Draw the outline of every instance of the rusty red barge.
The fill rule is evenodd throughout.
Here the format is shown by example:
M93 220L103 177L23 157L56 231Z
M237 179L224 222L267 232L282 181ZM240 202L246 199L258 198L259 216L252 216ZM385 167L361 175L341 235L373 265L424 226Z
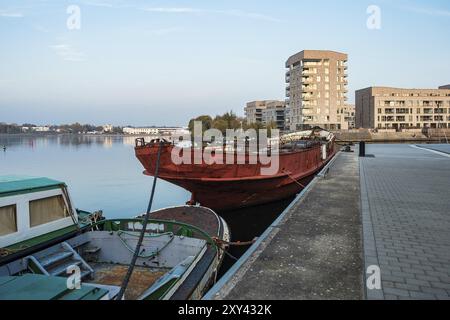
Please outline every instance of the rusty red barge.
M207 164L203 158L196 162L195 158L197 154L190 148L192 164L173 164L171 153L176 146L168 142L160 143L159 139L147 143L142 138L136 139L135 154L145 169L144 174L153 176L155 172L158 150L161 144L161 152L159 174L159 178L182 187L192 193L190 204L198 203L217 211L226 211L234 209L268 203L288 198L300 192L319 170L327 164L334 156L336 152L334 135L328 131L313 129L313 130L294 133L280 137L279 152L279 164L277 172L272 175L261 175L261 168L266 167L260 163L254 164L229 164ZM245 158L249 156L247 151ZM233 156L237 157L236 151Z

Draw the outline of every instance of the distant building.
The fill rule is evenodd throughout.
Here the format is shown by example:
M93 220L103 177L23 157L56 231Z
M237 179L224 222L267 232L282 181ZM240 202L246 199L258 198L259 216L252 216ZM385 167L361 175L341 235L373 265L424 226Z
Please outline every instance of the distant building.
M124 127L123 129L123 133L126 134L134 135L138 134L153 135L158 135L159 133L158 129L157 128L147 127Z
M266 125L272 122L275 122L280 130L285 130L286 122L286 106L285 101L273 100L259 100L246 103L245 112L246 120L247 124L262 123L260 124Z
M408 89L384 87L370 87L356 91L355 98L356 106L355 110L356 116L356 128L362 128L394 129L415 128L450 128L450 89Z
M271 102L276 100L259 100L257 101L252 101L247 103L245 109L245 115L247 124L263 123L263 110L265 110L267 106L267 103Z
M125 127L124 126L123 131L124 134L135 135L141 134L142 135L182 135L189 134L189 130L185 128L181 127Z
M35 127L31 127L31 130L37 132L48 132L50 131L50 127L48 126L39 126Z
M268 125L272 123L276 123L276 128L284 132L286 128L286 105L284 101L271 101L266 104L266 108L262 110L262 124Z
M286 73L286 100L290 115L290 119L289 123L291 131L306 129L316 126L322 127L326 129L341 129L341 123L338 119L337 109L346 106L347 96L347 66L348 54L331 51L315 50L304 50L290 57L286 62L286 68L288 69Z
M439 89L450 89L450 84L447 85L441 86L440 85Z
M113 125L109 124L102 126L103 128L103 132L112 132L113 130Z
M337 121L340 122L340 129L345 130L351 129L355 128L355 105L346 104L345 106L337 108Z

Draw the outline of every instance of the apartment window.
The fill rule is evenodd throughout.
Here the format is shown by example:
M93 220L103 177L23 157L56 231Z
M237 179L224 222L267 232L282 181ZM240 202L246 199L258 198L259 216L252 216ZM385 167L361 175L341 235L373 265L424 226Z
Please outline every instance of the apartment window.
M321 77L319 76L317 76L317 82L320 82L321 81Z
M30 201L29 205L30 213L30 226L33 227L47 223L64 218L68 216L68 211L65 204L62 195L50 197L47 198Z
M382 109L380 108L378 108L378 113L381 114L382 113Z
M341 88L340 84L339 86L338 84L336 88L338 89L336 90L338 90L342 89Z
M325 82L329 82L329 76L325 76Z
M330 96L328 91L326 91L325 94L325 98L329 98L329 96Z
M329 74L329 68L325 68L325 74Z
M0 207L0 236L2 236L14 233L18 231L17 228L17 216L16 205L10 205L8 206Z
M325 100L325 105L328 106L329 106L329 100Z
M325 84L325 90L329 90L330 89L329 84Z

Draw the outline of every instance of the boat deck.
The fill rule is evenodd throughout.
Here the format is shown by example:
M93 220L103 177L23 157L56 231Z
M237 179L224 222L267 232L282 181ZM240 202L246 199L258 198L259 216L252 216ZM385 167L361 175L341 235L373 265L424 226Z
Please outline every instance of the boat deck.
M216 215L212 214L210 209L202 207L190 206L183 206L181 207L164 209L152 212L150 218L153 219L171 220L187 224L193 225L203 230L209 235L213 237L221 236L220 230L221 224Z
M152 268L148 268L136 266L134 270L127 289L125 292L125 300L135 300L140 296L170 269ZM95 272L95 278L89 282L94 284L98 284L110 286L121 286L127 272L129 266L123 265L100 263L89 263Z

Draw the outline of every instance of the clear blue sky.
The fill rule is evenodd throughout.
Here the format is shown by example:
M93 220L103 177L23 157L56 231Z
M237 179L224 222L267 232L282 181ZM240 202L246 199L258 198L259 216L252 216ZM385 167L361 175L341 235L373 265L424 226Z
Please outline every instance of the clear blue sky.
M423 1L411 0L384 1L380 0L302 1L221 0L213 1L73 0L69 1L19 0L0 0L0 122L66 123L79 122L148 125L185 125L190 117L201 114L217 114L231 109L242 115L245 102L256 99L284 99L284 62L290 55L304 49L328 49L349 53L349 102L354 101L354 90L373 85L408 87L434 87L450 83L450 2L446 0ZM81 29L71 31L66 27L67 7L73 4L81 8ZM369 30L366 26L368 5L378 5L381 10L381 30Z

